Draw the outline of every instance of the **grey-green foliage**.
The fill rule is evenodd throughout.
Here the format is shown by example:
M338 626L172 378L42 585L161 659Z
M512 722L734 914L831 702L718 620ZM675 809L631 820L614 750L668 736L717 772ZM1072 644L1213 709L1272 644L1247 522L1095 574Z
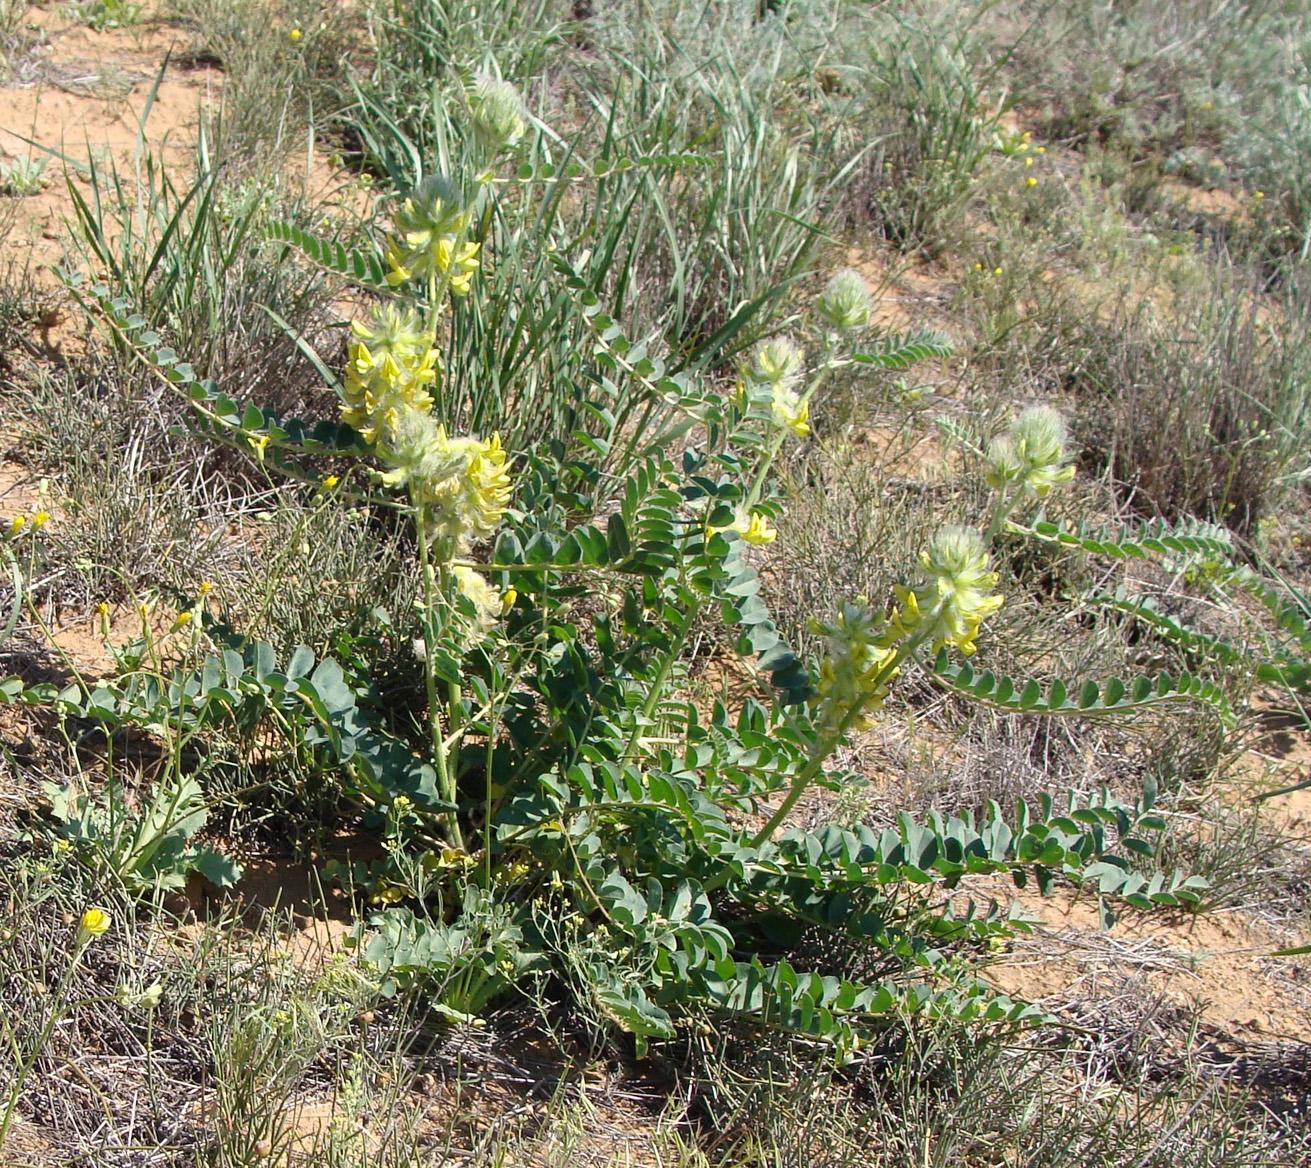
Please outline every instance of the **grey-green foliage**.
M0 163L0 195L19 197L33 195L44 189L48 182L44 175L49 159L44 157L36 158L29 154L18 156L8 162Z
M372 931L362 953L364 960L381 980L383 994L388 995L419 988L430 994L437 1013L453 1021L472 1021L488 1004L520 981L532 969L544 963L525 941L514 910L481 888L468 888L457 919L452 923L417 916L409 908L393 909L376 915L370 922Z
M208 815L207 804L198 780L191 774L165 777L131 803L120 785L112 785L100 795L78 794L74 789L47 785L57 839L66 841L91 869L117 883L131 895L181 888L191 872L196 872L218 886L230 886L240 877L241 867L212 849L189 842L204 826Z
M318 273L301 267L270 263L264 231L280 198L273 181L253 178L233 183L217 162L223 142L201 134L196 149L194 173L184 178L161 157L144 146L133 172L91 159L84 170L88 186L67 182L74 213L76 257L83 270L95 271L191 358L205 375L226 377L229 385L241 385L271 402L302 405L296 383L304 383L302 358L269 311L305 330L321 305L322 285ZM142 120L143 135L149 119L148 105Z
M1055 5L1028 0L994 10L988 25L997 46L1011 52L1009 72L1016 102L1040 111L1041 133L1052 138L1104 143L1139 160L1152 159L1165 169L1206 185L1227 185L1235 180L1266 194L1277 248L1306 255L1311 231L1311 155L1308 151L1308 23L1305 3L1270 0L1239 4L1224 0L1139 0L1114 4L1083 0Z
M1311 339L1299 287L1286 288L1268 308L1251 273L1218 263L1205 267L1210 279L1184 289L1169 315L1146 306L1118 309L1112 322L1082 327L1087 356L1077 383L1087 402L1083 424L1090 460L1107 465L1130 503L1142 512L1180 519L1189 516L1222 522L1240 535L1251 536L1257 524L1285 495L1288 472L1302 459L1311 425Z

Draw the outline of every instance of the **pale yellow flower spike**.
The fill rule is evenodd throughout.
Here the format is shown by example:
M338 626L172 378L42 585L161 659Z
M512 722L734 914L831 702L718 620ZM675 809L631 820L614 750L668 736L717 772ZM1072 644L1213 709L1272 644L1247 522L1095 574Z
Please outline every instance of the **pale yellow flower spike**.
M990 570L989 557L981 535L975 530L948 526L936 532L922 556L920 578L913 587L895 586L894 591L898 600L881 643L890 646L907 639L927 641L936 649L952 643L968 656L975 651L975 641L983 620L1001 608L1003 597L988 592L997 583L998 575Z
M383 454L395 444L399 419L408 412L428 413L434 403L429 389L435 385L441 373L440 357L433 345L433 338L414 313L388 306L377 311L371 322L354 322L342 395L342 419Z
M461 296L468 293L480 245L465 239L471 220L458 189L442 176L429 176L407 197L394 217L395 232L386 249L386 259L390 270L386 280L393 286L430 275L446 280L450 289Z

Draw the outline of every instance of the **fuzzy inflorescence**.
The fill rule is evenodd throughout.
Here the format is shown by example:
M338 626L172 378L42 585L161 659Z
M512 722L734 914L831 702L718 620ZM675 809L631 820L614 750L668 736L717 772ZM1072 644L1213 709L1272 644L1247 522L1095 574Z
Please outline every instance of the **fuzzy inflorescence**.
M938 530L923 553L918 578L911 587L896 586L897 603L889 622L889 639L927 642L937 649L950 644L971 655L982 621L1000 608L1004 598L990 592L999 579L991 569L988 552L980 533L971 529L950 526Z
M1008 432L994 439L987 450L988 482L1001 490L1012 484L1020 484L1025 491L1042 499L1053 487L1070 482L1074 478L1075 468L1068 463L1067 434L1064 420L1053 408L1039 405L1025 410L1015 421Z
M831 278L816 304L819 314L832 328L844 332L862 328L869 323L873 307L872 299L867 283L856 270L848 268L839 271Z
M394 217L395 234L388 243L386 257L390 270L387 279L390 284L398 285L416 278L434 277L457 295L467 295L478 264L479 244L467 238L471 215L458 188L443 176L429 176L406 198Z

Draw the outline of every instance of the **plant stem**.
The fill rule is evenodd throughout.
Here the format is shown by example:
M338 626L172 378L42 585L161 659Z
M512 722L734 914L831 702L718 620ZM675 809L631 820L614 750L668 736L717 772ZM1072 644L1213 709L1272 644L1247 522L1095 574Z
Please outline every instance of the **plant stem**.
M768 473L777 457L787 436L787 431L780 428L759 467L744 504L744 509L749 514L751 510L760 500ZM814 374L810 383L800 400L801 404L807 404L814 396L831 370L838 366L829 355L829 347L826 343L824 361Z
M782 804L751 840L751 846L759 847L768 840L791 811L806 788L818 773L828 756L862 715L863 709L857 704L847 711L832 730L817 740L807 764L794 778L790 789ZM870 692L876 691L893 675L922 638L917 638L898 647L897 651L883 666L870 683Z
M424 590L424 608L422 624L425 647L424 670L427 705L434 764L437 774L440 798L447 803L457 805L455 781L450 772L442 724L441 705L438 700L435 658L437 639L434 623L439 597L438 581L431 554L428 528L421 504L415 504L414 517ZM464 846L458 820L458 806L442 816L450 841L461 850Z
M650 686L647 698L640 713L635 717L634 724L621 757L627 760L636 745L643 727L651 720L673 668L685 645L700 608L698 600L693 597L686 613L685 618L674 641L670 644L658 671Z
M984 535L985 544L991 545L1000 532L1014 507L1019 494L1004 488L999 489L998 494L989 523Z

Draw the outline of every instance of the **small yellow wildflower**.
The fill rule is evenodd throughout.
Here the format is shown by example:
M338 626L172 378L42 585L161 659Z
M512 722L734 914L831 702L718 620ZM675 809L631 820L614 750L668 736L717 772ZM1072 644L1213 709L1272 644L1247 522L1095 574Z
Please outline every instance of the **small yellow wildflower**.
M993 269L992 274L994 277L998 277L1002 276L1003 272L1003 268L1000 266L998 266Z
M78 937L82 942L103 935L110 928L111 918L107 911L98 907L89 907L81 916L78 926Z
M515 604L517 600L517 591L514 587L510 587L502 594L501 601L503 611L512 608Z
M178 613L173 624L173 628L175 631L189 625L193 619L193 615L191 611L183 611Z
M135 1003L139 1008L148 1009L155 1009L162 1001L163 989L162 984L156 981L144 990L137 998Z
M740 511L731 529L739 534L744 542L753 545L765 545L775 541L778 533L770 524L767 517L757 511L747 515Z
M44 510L40 510L33 515L31 521L33 529L38 529L48 523L51 517L50 513Z
M15 515L8 525L8 535L12 537L17 535L23 530L27 523L26 517L21 515Z
M288 40L294 44L299 42L302 38L302 30L296 27L289 30L288 34Z
M793 385L801 375L804 358L804 351L788 337L781 336L762 341L754 347L749 361L743 370L743 377L756 384L774 386L781 384Z
M339 484L340 480L339 476L335 475L326 475L321 481L321 485L326 490L331 490Z
M1035 148L1038 155L1045 155L1047 151L1045 146L1039 146Z
M207 596L212 592L214 586L212 582L207 580L201 582L198 589L199 593L202 597Z
M1026 168L1031 168L1034 164L1034 159L1031 157L1025 157L1024 162Z
M266 451L269 445L270 439L268 435L248 435L247 440L257 460L262 463L264 460Z
M1026 188L1031 188L1037 185L1038 179L1031 175L1027 177L1025 182Z

